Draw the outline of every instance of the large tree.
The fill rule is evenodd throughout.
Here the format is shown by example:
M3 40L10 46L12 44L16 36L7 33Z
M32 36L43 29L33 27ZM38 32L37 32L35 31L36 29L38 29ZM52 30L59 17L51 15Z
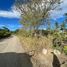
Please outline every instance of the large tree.
M21 16L22 18L21 22L25 28L32 30L33 29L34 30L38 29L39 26L45 23L44 20L46 20L46 18L48 18L50 14L50 10L54 10L60 2L60 0L16 0L16 4L17 10L19 10L21 12Z
M58 31L59 27L59 23L57 22L55 22L55 30Z
M65 18L64 23L66 33L67 31L67 13L64 14Z
M61 25L61 30L64 32L66 28L65 27L66 25L64 21Z

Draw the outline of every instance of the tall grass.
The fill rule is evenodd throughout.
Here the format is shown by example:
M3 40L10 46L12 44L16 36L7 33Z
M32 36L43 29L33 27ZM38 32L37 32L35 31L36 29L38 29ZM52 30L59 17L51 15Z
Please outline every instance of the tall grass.
M20 39L20 41L22 44L22 46L26 49L24 50L29 50L29 51L33 50L40 51L44 48L48 48L47 49L51 48L52 44L52 38L50 37L46 38L48 37L40 37L39 39L36 37L23 37L22 35L18 35Z

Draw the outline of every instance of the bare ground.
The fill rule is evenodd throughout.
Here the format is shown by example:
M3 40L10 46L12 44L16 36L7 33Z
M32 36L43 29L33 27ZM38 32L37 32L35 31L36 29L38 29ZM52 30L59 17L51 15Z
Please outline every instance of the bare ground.
M24 53L24 51L23 47L22 47L20 42L18 38L18 37L13 35L13 36L10 37L0 41L0 53L10 52L23 53Z

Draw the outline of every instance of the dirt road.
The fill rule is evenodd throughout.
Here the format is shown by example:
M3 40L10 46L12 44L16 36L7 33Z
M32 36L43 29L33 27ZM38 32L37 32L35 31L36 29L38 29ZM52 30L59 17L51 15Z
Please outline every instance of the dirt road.
M24 53L24 50L18 38L18 37L13 35L13 36L10 37L0 41L0 53L10 52L23 53Z
M0 67L32 67L31 59L29 58L31 58L28 54L24 53L24 50L18 38L18 37L13 35L13 36L10 37L3 40L0 40Z

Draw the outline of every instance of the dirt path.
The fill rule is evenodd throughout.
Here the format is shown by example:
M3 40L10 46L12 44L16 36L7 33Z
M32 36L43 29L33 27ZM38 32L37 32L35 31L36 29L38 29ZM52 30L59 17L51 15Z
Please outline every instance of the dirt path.
M18 37L13 35L13 36L10 37L2 40L0 40L0 67L32 67L32 63L30 59L30 56L24 52L24 50L20 42Z
M0 41L0 53L10 52L23 53L24 53L24 49L23 49L21 44L18 38L18 37L13 35L13 36L10 37L6 39Z

